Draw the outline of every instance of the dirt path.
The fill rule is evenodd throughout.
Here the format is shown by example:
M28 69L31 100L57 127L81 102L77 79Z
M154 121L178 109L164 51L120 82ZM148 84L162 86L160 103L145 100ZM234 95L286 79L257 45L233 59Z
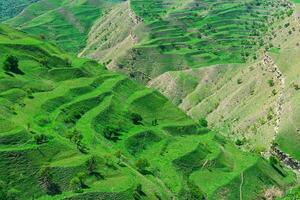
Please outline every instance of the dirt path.
M239 188L240 194L240 200L243 200L242 189L242 188L244 181L244 175L242 171L241 176L241 183Z

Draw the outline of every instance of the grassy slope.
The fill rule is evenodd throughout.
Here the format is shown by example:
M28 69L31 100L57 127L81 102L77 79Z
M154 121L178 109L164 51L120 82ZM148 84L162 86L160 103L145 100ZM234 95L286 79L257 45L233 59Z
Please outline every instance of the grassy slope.
M21 14L13 19L8 21L7 23L12 26L32 34L38 35L54 42L63 49L73 53L77 53L84 48L88 33L95 20L99 18L104 10L116 1L105 1L95 0L97 1L79 0L74 1L66 0L61 1L55 0L44 0L30 6Z
M251 65L221 65L202 68L198 70L182 71L166 73L153 80L149 83L150 87L156 88L171 99L173 103L177 105L183 110L196 120L202 117L208 118L210 127L216 129L234 141L238 139L245 140L244 144L249 148L257 152L268 150L274 138L274 129L275 117L274 112L278 95L273 95L272 90L279 91L279 83L275 81L275 86L269 87L268 80L273 80L273 74L268 71L262 62L258 62ZM242 82L239 85L238 81Z
M39 1L40 0L5 0L7 1L2 1L0 4L0 21L4 21L9 19L17 15L21 12L28 6L32 3Z
M2 50L0 63L0 158L0 175L0 179L13 188L21 191L22 199L30 199L34 196L43 199L133 199L133 194L138 184L142 184L142 190L146 194L145 199L153 199L158 196L162 199L169 199L173 196L180 199L196 188L206 195L210 199L217 199L221 196L226 199L238 199L240 195L235 186L240 184L242 174L246 182L242 187L243 199L252 199L263 195L267 188L274 186L284 190L292 180L292 175L282 176L264 160L252 154L244 153L216 134L198 126L180 110L158 93L135 83L124 76L107 71L92 61L70 57L53 45L0 25L0 45ZM97 163L96 171L102 174L106 179L99 179L89 174L84 181L90 187L82 193L72 193L69 182L79 172L87 173L86 160L95 155ZM47 196L42 188L40 170L47 165L52 182L56 183L63 193L54 197ZM2 64L6 54L13 54L20 59L20 68L26 75L8 76L2 69ZM81 153L73 142L66 138L66 134L75 129L83 135L82 143L88 148L88 153ZM147 158L154 175L143 175L138 172L134 164L138 158ZM119 141L113 142L103 137L103 130L108 126L118 127L121 134ZM135 125L128 115L133 112L140 114L143 119L143 125ZM47 135L48 141L38 145L33 138L39 134ZM119 150L122 154L121 163L115 155ZM157 118L157 126L151 122Z
M130 1L125 1L114 6L110 11L106 13L99 19L95 22L91 30L90 30L86 46L83 51L78 55L81 57L87 57L92 58L98 60L101 58L100 62L105 62L108 64L110 64L119 57L124 55L130 49L136 44L133 34L134 30L136 30L139 24L136 20L135 14L131 11L130 6Z
M139 27L134 30L134 34L138 37L140 42L131 50L125 55L115 61L111 67L129 73L133 77L141 80L145 82L165 72L190 68L197 68L208 65L215 64L242 63L249 59L253 59L262 44L267 44L268 33L272 31L268 24L286 14L288 10L285 4L280 1L272 1L264 0L240 2L236 1L231 2L225 1L216 2L212 1L199 2L190 0L180 1L155 0L149 1L139 1L133 0L131 3L131 8L143 21ZM100 55L97 57L100 61L104 56ZM140 34L145 31L148 34Z
M273 73L263 61L263 54L259 54L257 61L242 65L209 66L209 67L197 70L173 72L166 73L153 80L149 84L150 86L158 89L195 119L202 117L207 117L212 127L216 128L221 132L233 138L233 140L240 139L245 139L247 146L250 144L250 149L258 152L268 150L275 138L283 150L299 160L299 113L297 103L299 97L299 93L294 87L295 83L299 85L298 53L299 24L297 22L298 15L295 11L290 17L286 17L273 23L271 27L272 35L267 42L275 47L268 50L268 53L278 66L285 79L284 89L281 88L281 84ZM284 104L281 119L279 135L277 136L274 130L277 121L276 112L277 102L283 92ZM268 84L269 79L274 81L274 87ZM296 11L299 9L297 4Z

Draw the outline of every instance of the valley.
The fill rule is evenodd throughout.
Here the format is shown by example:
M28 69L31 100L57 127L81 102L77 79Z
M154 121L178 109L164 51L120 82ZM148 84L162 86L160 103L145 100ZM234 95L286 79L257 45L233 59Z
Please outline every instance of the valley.
M5 12L0 17L0 28L0 200L25 200L30 199L49 200L114 199L125 200L164 199L195 200L201 199L248 200L260 199L273 200L293 200L299 198L300 148L300 78L300 2L284 0L127 0L53 0L25 1L22 7L10 6L18 3L11 0L1 4Z

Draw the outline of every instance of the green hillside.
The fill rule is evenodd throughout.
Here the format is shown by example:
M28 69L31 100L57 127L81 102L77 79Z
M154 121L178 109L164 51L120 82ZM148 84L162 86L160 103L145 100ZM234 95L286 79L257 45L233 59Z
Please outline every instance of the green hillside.
M198 69L167 72L149 82L149 86L159 90L173 102L195 119L203 117L207 118L211 127L230 137L235 141L240 140L244 140L243 146L248 149L258 152L266 152L274 143L275 138L281 149L296 159L300 160L299 149L299 126L299 106L298 102L300 97L299 88L299 78L300 72L299 67L299 33L300 27L298 22L299 14L299 5L296 4L292 15L273 25L275 34L270 41L273 47L266 52L261 53L257 58L256 62L252 62L244 64L214 65Z
M111 68L130 74L134 78L143 82L146 82L165 72L170 71L195 68L216 64L221 64L244 63L248 61L256 60L260 51L270 48L269 40L274 37L274 29L273 25L284 19L292 14L292 9L288 2L280 0L273 1L269 0L227 1L213 1L207 0L203 1L191 0L178 1L160 0L130 0L131 16L136 15L138 23L138 27L132 27L131 34L138 42L125 55L108 58L102 54L103 48L96 48L88 45L89 51L85 56L92 57L105 62L109 62ZM116 30L109 35L102 35L101 30L92 29L90 35L97 35L105 41L113 40L118 33L122 32L122 24L114 22L113 17L111 23ZM123 20L127 23L131 19Z
M0 169L0 195L5 199L11 198L16 199L166 199L200 199L204 196L208 199L261 199L270 191L284 192L294 181L293 175L276 162L269 162L254 154L240 151L234 144L202 125L196 123L159 93L133 82L125 76L107 71L101 66L93 61L71 57L51 44L1 25L0 32L1 59L0 64Z
M88 0L77 0L73 1L69 0L43 0L32 5L25 9L23 13L12 19L7 22L9 25L32 34L37 35L41 38L55 42L60 47L69 52L76 53L85 46L87 35L93 23L102 15L104 11L118 1L116 0L96 0L92 1Z
M40 0L6 0L0 2L0 22L3 21L4 21L19 14L21 12L28 6L32 3L39 1Z

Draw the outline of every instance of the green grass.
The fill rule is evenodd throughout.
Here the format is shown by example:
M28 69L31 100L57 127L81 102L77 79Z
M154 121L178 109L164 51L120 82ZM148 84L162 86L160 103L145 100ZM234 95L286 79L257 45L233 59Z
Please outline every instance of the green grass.
M250 0L244 2L238 1L214 1L206 0L200 3L199 2L186 0L182 1L156 0L147 1L145 0L131 0L131 9L142 19L143 28L137 28L135 32L141 41L130 51L126 55L119 59L116 65L122 71L126 71L132 74L137 73L135 79L140 79L139 73L144 73L146 77L151 79L165 72L190 68L197 68L217 64L221 64L244 63L250 60L254 60L259 51L264 48L268 48L269 42L269 37L272 37L272 27L276 21L279 21L287 16L290 9L279 1L259 0L258 1ZM148 34L146 35L139 34L142 30Z
M254 154L240 151L235 145L206 128L201 127L157 91L146 88L123 75L107 71L104 67L91 60L73 57L49 43L1 25L0 30L0 46L2 50L0 54L0 167L0 180L10 188L20 191L20 199L101 199L132 199L136 193L142 193L137 189L139 184L145 199L167 199L176 198L181 199L182 195L197 195L192 192L197 188L209 199L223 198L230 200L236 197L236 186L239 182L240 173L244 173L246 182L243 191L245 199L263 196L264 190L275 185L283 190L294 182L294 175L287 172L283 175L279 173L265 160ZM10 53L19 58L19 67L25 74L21 75L5 73L2 63ZM73 192L70 182L79 173L85 173L84 183L88 186L80 193ZM47 195L46 180L60 189L61 193L53 196ZM148 160L150 166L142 172L134 164L141 158ZM82 135L80 145L76 145L74 137L70 139L69 134L75 131ZM96 165L91 174L86 164L92 157ZM117 133L117 140L113 141L107 135L107 129ZM132 112L141 117L140 123L135 123L132 119ZM37 142L42 134L47 138L41 142ZM41 175L45 166L48 175ZM233 191L224 194L223 190ZM78 148L83 145L84 149Z
M60 1L54 0L46 0L33 4L24 10L24 12L6 23L19 29L54 42L60 47L68 52L77 53L84 48L88 33L93 24L102 14L106 8L114 4L114 1L102 1L98 0L94 1L89 1L85 0L81 1L74 1L70 2L69 0Z

